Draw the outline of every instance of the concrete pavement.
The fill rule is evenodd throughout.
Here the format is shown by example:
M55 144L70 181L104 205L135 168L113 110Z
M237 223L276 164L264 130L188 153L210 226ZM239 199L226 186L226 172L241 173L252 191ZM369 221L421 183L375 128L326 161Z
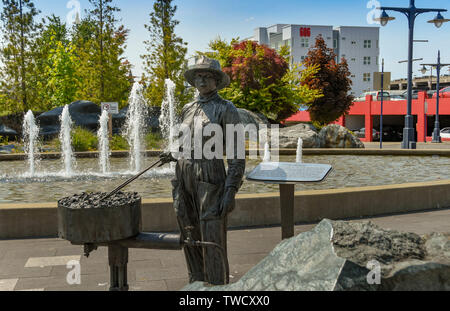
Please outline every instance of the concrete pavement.
M82 256L82 246L72 246L69 242L58 239L30 239L28 240L6 240L0 241L0 291L107 291L109 287L109 274L107 254L107 248L102 248L92 253L90 257L86 258ZM187 271L182 251L138 250L132 249L130 252L128 270L129 283L131 291L172 291L182 289L187 283ZM271 252L276 245L281 241L281 227L234 230L229 232L228 245L231 278L231 282L235 282ZM450 209L443 209L430 212L426 212L371 218L374 223L384 228L423 234L434 232L450 232ZM80 262L81 285L69 285L66 277L75 270L74 266L66 267L67 263L74 260ZM296 226L295 234L311 230L316 224L305 224Z
M443 150L447 149L450 150L450 143L449 141L445 141L441 143L433 143L429 142L425 143L419 142L416 146L418 150ZM401 149L401 142L383 142L383 149ZM373 142L364 142L365 148L368 149L380 149L380 143L379 141L375 141Z

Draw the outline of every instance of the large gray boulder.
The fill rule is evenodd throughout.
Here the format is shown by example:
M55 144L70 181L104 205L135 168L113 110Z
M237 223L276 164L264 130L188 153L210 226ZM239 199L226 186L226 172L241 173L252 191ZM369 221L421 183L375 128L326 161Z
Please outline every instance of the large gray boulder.
M299 137L303 139L303 148L320 148L322 143L316 129L313 125L307 124L298 124L298 125L286 127L287 128L280 128L279 145L281 149L297 149Z
M282 242L264 259L237 282L226 286L218 286L210 287L200 282L185 286L184 291L333 291L402 290L450 290L450 234L434 234L422 237L412 233L404 233L382 229L369 222L354 223L337 221L324 220L312 230ZM376 278L379 271L379 279Z
M14 130L0 123L0 136L1 136L8 139L9 140L15 140L19 138L19 134Z
M264 115L260 113L256 113L245 109L240 109L239 107L238 111L241 121L245 126L249 124L254 124L258 129L260 124L267 125L268 127L270 126L270 122L268 120Z
M161 107L149 107L147 111L147 115L145 123L148 131L156 132L160 130L159 118L161 114ZM128 106L120 110L119 114L113 116L113 134L120 134L126 122L126 119L129 107Z
M334 125L329 125L323 128L322 129L319 134L319 138L321 142L321 147L324 148L365 148L364 144L362 143L360 139L353 134L346 128L336 124L332 124Z
M92 131L96 131L99 125L98 124L101 112L101 108L93 102L87 101L77 101L69 104L69 112L75 126L79 126ZM40 135L47 137L57 136L59 133L61 128L59 119L63 111L64 107L59 107L42 114L36 118L41 130Z

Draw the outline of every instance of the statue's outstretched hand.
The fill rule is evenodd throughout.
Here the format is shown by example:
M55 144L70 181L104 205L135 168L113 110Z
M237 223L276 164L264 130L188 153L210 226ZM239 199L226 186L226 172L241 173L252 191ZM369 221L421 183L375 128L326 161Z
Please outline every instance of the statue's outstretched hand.
M235 198L237 191L234 187L229 187L225 192L221 205L221 214L220 212L221 217L224 217L229 214L234 210L235 206Z
M171 152L164 152L159 156L161 163L160 167L161 166L162 166L169 163L173 162L177 162L177 160L173 157Z

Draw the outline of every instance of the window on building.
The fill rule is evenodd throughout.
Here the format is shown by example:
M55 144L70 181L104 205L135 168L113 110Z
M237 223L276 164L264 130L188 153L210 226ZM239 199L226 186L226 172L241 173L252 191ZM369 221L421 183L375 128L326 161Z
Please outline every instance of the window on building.
M356 58L352 58L351 61L355 62L356 60Z
M363 81L366 82L370 82L371 80L371 74L369 73L364 73L363 76Z
M338 43L337 39L334 39L333 41L333 45L334 49L337 49L338 45Z
M370 65L371 63L371 57L367 56L366 55L363 59L363 64L366 65Z
M372 46L372 40L364 40L364 48L371 48Z
M351 77L354 78L357 76L353 74L352 73Z
M304 61L306 57L305 56L301 56L301 62L305 62Z
M352 45L356 45L357 44L356 41L352 41L351 43Z
M301 38L301 47L305 47L308 48L309 46L309 38Z
M342 37L342 40L346 40L346 37Z

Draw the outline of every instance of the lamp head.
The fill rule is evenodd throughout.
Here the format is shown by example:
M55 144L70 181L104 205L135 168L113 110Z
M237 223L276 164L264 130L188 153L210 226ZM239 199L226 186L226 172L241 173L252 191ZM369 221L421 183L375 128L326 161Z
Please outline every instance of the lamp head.
M423 66L421 70L422 74L426 74L427 70L425 66Z
M445 19L441 14L439 11L437 15L433 20L428 21L428 23L434 23L434 25L438 28L440 28L443 24L444 23L450 21L449 19Z
M395 19L394 17L390 17L386 12L384 9L382 13L379 18L374 18L374 21L379 21L381 25L382 26L386 26L389 21Z

